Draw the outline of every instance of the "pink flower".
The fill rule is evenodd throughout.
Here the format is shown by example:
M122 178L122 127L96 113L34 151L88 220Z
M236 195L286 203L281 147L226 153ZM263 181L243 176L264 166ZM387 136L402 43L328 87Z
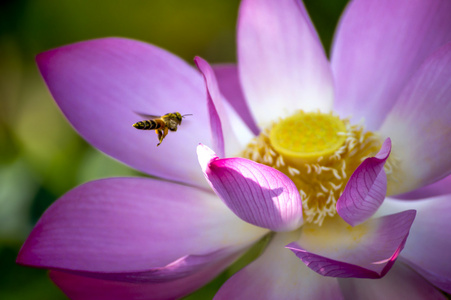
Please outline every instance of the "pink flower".
M329 64L302 2L293 0L244 0L241 4L238 27L238 66L220 66L212 68L201 58L195 59L199 72L176 57L154 46L131 40L112 38L87 41L63 47L40 54L37 59L40 70L56 102L74 127L88 142L109 155L141 171L165 179L137 178L111 178L87 183L72 190L58 200L44 213L22 248L17 260L20 264L49 269L52 280L72 299L164 299L182 297L211 280L265 234L273 236L263 254L228 280L217 293L217 299L292 299L439 298L443 296L436 288L451 293L451 232L449 187L445 187L439 195L414 201L398 200L390 196L405 193L404 198L422 198L417 190L450 174L451 118L451 5L450 1L404 0L397 1L355 0L349 4L339 24ZM157 149L157 136L133 129L131 125L138 120L135 112L164 113L177 111L194 115L184 120L177 132L169 134ZM366 129L356 124L363 118Z

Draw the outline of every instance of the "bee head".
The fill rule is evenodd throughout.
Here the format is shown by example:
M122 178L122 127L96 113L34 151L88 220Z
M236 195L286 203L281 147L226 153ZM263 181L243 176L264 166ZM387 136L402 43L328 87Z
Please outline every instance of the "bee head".
M182 117L183 118L186 116L190 116L193 114L188 114L182 115L178 112L174 113L176 114L177 120L178 118L180 125L182 121Z

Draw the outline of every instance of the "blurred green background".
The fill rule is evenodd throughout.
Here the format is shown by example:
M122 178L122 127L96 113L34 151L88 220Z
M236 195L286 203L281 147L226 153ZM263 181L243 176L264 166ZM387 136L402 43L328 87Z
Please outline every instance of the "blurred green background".
M105 177L136 174L134 171L95 150L77 135L58 110L37 70L34 60L35 55L48 49L82 40L108 36L121 36L145 41L160 46L190 62L198 55L213 63L236 61L235 29L239 0L179 0L121 1L89 0L81 1L51 0L9 0L0 4L0 299L67 299L47 277L46 271L22 267L15 264L16 255L31 229L46 208L68 190L86 181ZM304 0L325 47L329 49L334 28L347 0ZM223 275L191 298L210 298L228 275Z

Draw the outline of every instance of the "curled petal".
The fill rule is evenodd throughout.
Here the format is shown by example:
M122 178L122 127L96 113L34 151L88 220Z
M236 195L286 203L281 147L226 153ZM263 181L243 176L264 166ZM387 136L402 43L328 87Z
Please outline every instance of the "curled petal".
M373 215L380 206L385 198L387 186L387 180L385 172L383 168L391 150L391 141L388 137L383 144L379 152L375 157L371 157L364 160L351 176L342 194L337 202L337 213L349 224L353 226L357 225L365 221Z
M245 145L249 142L253 135L249 131L249 130L242 120L233 109L226 109L225 105L229 103L224 102L213 70L209 64L200 57L195 57L195 63L203 75L207 91L207 103L210 116L210 123L211 133L214 149L222 157L229 155L234 155L242 151ZM235 132L239 133L240 137L240 140ZM233 121L229 118L232 117Z
M279 171L265 165L260 164L247 159L239 158L233 158L219 159L210 149L202 145L198 145L198 151L199 161L207 180L216 193L237 216L249 223L276 231L286 231L298 228L302 223L302 207L299 192L293 182L284 174Z
M42 53L37 56L37 62L42 75L46 82L52 95L60 108L72 125L87 141L100 150L132 167L149 174L194 185L201 185L204 181L201 173L198 169L195 148L200 141L208 143L212 140L209 131L202 129L209 119L206 104L206 97L202 77L195 69L179 58L157 47L142 42L119 38L105 38L76 43ZM170 132L161 145L156 147L158 140L154 131L143 131L134 129L132 124L143 119L136 112L152 115L162 115L172 112L193 115L184 119L177 132ZM170 151L173 149L183 149L183 151Z
M390 136L393 142L393 146L398 156L399 164L395 172L400 181L388 186L390 194L396 194L408 192L439 180L450 174L451 170L451 158L449 151L451 144L451 41L428 58L406 86L396 104L390 112L380 129L381 135Z
M222 107L219 91L213 72L207 62L200 58L196 56L195 62L199 69L202 73L204 77L205 82L207 89L207 104L210 117L210 125L212 140L213 149L223 157L225 156L225 152L223 131L223 127L220 116L220 112L225 117L224 109ZM227 122L229 120L223 120L223 122ZM229 124L225 124L226 127Z
M301 0L245 0L241 2L238 24L238 66L243 90L254 117L259 126L266 126L272 121L285 116L286 112L302 109L308 111L315 110L328 111L332 109L333 93L333 77L325 54Z
M217 79L220 91L253 133L254 135L258 135L260 132L260 130L256 124L254 119L251 114L249 107L244 97L240 81L238 75L238 70L236 65L228 64L223 65L214 65L213 69Z
M325 235L329 229L328 235L336 235L327 241L324 241L325 236L320 236L312 237L313 232L305 228L299 242L294 242L286 246L291 250L310 268L316 272L324 276L347 278L351 277L364 278L381 278L388 272L404 247L411 226L415 217L415 211L410 210L396 214L385 216L377 219L373 219L359 226L348 228L339 224L331 224L336 227L320 228L326 232L320 234ZM300 246L301 243L312 248L312 250L307 250ZM316 243L311 240L320 239Z
M451 2L447 0L426 1L422 0L356 0L350 2L340 21L335 38L331 56L331 63L336 83L336 110L344 117L352 116L355 121L360 121L363 117L368 130L376 130L380 127L388 113L395 104L404 87L426 58L451 39Z
M411 233L400 258L421 275L439 288L451 294L451 253L449 249L451 248L451 221L449 216L451 215L451 194L421 200L411 201L387 199L381 207L381 213L394 212L410 208L417 209L417 216L411 229Z

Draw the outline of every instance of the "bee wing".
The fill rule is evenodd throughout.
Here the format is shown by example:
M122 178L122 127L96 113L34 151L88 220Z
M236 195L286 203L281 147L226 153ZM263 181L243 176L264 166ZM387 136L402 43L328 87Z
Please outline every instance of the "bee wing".
M154 119L161 118L161 115L151 115L138 112L135 111L136 114L146 119Z

